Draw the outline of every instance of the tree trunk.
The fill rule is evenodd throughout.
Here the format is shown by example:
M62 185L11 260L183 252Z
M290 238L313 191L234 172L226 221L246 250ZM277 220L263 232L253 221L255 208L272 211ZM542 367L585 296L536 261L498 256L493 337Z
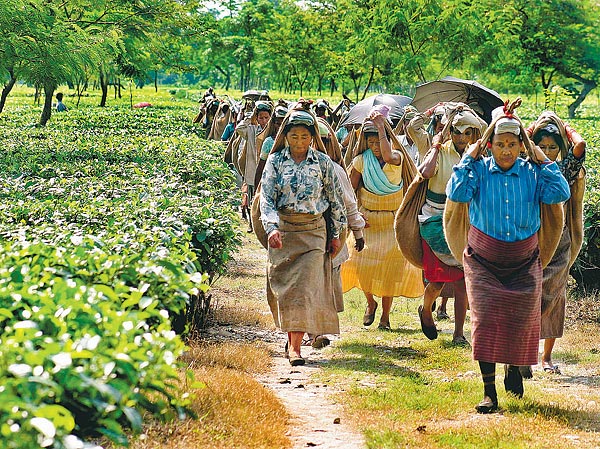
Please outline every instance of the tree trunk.
M52 102L53 96L55 89L54 83L49 83L44 85L45 100L39 124L41 126L45 126L49 120L51 116L52 108Z
M322 82L323 84L324 75L320 74L317 74L317 87L318 95L321 96L322 96Z
M39 107L40 101L40 96L41 94L39 85L36 85L35 87L34 100L34 105L38 105Z
M226 72L223 68L218 65L215 65L215 67L224 77L225 75L225 82L223 86L223 88L227 91L229 90L231 83L231 72L229 68L228 68Z
M9 80L2 90L0 98L0 113L2 112L6 102L7 97L14 86L16 82L17 78L15 77L14 72L11 67L11 69L7 69L10 75L10 79Z
M550 84L553 76L556 70L552 70L548 75L542 69L541 74L541 80L544 91L544 108L549 110L550 106L550 101L551 101L549 89Z
M101 107L105 107L106 105L107 98L108 92L108 80L105 76L102 70L100 72L100 85L102 92L101 100L99 106Z
M240 63L240 80L239 87L242 92L244 92L245 91L244 86L244 79L245 75L244 70L244 65Z
M334 78L331 78L330 85L330 97L333 97L334 92L336 89L336 83Z
M583 82L583 87L581 91L575 101L568 106L568 114L569 118L575 118L576 110L585 99L588 94L595 88L597 87L597 83L592 80L585 80L582 78L580 78L579 81Z
M154 70L154 82L155 92L158 92L158 74L157 70Z
M366 86L363 92L363 96L362 96L361 100L364 100L369 89L371 85L373 79L376 66L374 59L373 62L371 69L370 75Z
M353 89L355 93L357 103L359 100L360 78L363 76L352 72L349 75L353 83Z

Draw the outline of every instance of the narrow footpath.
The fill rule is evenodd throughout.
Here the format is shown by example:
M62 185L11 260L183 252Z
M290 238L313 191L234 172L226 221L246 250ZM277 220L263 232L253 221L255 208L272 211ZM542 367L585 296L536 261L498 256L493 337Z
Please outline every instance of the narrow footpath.
M300 367L291 367L284 354L285 334L274 328L266 300L265 283L266 252L251 234L244 237L242 250L229 266L227 275L217 281L213 287L213 301L217 308L234 309L249 318L251 313L243 313L258 310L262 318L258 324L237 322L227 325L212 326L207 329L205 337L214 341L262 342L266 344L272 355L272 369L265 374L258 376L257 380L276 394L288 411L291 417L288 436L292 442L294 449L313 447L323 449L361 449L366 447L363 435L344 418L341 404L335 402L336 387L318 381L321 370L320 361L324 359L322 352L309 346L303 346L303 353L307 358L308 364Z

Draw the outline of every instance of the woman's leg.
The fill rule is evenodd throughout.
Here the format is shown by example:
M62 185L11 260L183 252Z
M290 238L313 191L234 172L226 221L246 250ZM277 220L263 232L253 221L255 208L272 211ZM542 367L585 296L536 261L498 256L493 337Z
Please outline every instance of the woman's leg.
M495 384L495 363L492 363L479 361L480 369L484 386L484 399L476 406L476 410L480 413L489 413L495 411L498 407L497 394Z
M468 302L464 278L453 283L454 291L454 306L455 322L453 340L459 339L460 337L464 337L464 324L466 316L467 304Z
M424 293L423 308L422 315L423 323L427 326L434 326L435 324L433 319L432 310L432 306L434 302L439 295L445 283L437 282L431 282L427 284Z
M438 307L436 313L438 321L439 320L443 320L448 319L450 318L447 312L447 307L448 297L444 296L442 296L441 304ZM434 302L434 306L435 308L435 304Z
M301 345L304 334L304 332L294 331L292 332L288 332L288 344L289 342L288 349L289 357L294 358L301 357Z
M374 322L375 312L377 308L377 303L374 298L373 294L369 292L364 292L365 296L367 300L367 307L364 314L363 319L363 326L369 326Z
M368 305L367 303L368 312L370 313L374 313L378 305L374 298L373 294L368 292L364 292Z
M380 320L380 326L390 327L389 326L390 322L390 318L389 317L393 300L393 297L389 296L383 296L382 299L382 314Z
M542 368L545 370L553 371L556 369L555 366L552 362L552 353L555 342L556 342L556 338L546 338L544 341L544 346L542 358Z
M524 393L523 379L522 375L518 366L512 365L505 365L505 372L504 383L506 391L513 394L519 398L522 398Z

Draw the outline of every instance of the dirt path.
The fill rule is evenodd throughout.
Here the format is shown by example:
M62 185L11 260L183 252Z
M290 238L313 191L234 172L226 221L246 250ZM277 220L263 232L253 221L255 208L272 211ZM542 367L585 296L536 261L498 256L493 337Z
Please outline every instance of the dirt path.
M321 371L320 362L325 358L321 351L308 346L303 346L303 354L308 363L301 367L291 367L284 355L283 347L286 340L285 334L272 328L272 319L266 303L265 280L266 252L249 236L244 239L243 248L236 261L230 264L227 276L217 281L213 288L213 295L218 307L238 307L237 311L244 315L244 307L253 307L264 315L266 326L237 323L232 318L233 324L209 327L204 337L211 340L233 340L245 342L259 341L265 343L273 354L271 371L256 378L274 392L285 406L292 417L288 435L293 444L294 449L313 447L324 449L361 449L366 447L363 435L347 423L342 412L342 406L333 400L337 387L317 381Z

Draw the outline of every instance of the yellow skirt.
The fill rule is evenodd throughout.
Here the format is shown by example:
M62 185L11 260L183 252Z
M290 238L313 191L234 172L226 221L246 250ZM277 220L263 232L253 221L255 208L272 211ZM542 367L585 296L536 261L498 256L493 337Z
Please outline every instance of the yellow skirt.
M395 297L400 296L415 298L423 295L424 289L422 278L422 271L407 261L397 246L394 231L394 219L395 213L402 201L403 195L402 190L393 194L381 196L369 192L362 187L359 192L359 209L367 219L369 227L364 229L365 247L361 252L355 251L353 234L348 235L347 243L350 253L350 259L341 265L342 290L346 292L355 287L367 293L371 293L378 297L389 296Z

